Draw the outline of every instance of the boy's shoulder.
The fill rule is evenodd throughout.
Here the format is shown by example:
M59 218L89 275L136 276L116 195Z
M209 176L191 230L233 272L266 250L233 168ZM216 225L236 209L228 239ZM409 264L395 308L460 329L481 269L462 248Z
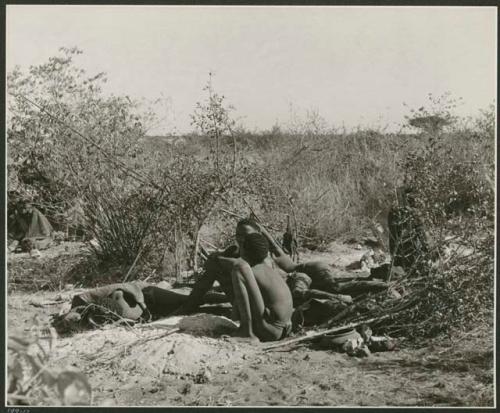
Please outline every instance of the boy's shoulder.
M279 276L279 274L277 270L272 267L269 263L263 262L259 263L252 266L251 267L256 277L261 275L267 277L276 275Z

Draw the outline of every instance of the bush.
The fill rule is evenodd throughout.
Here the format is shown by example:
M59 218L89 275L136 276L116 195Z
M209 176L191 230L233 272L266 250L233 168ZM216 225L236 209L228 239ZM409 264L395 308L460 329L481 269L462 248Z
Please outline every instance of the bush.
M422 296L414 318L420 320L428 318L428 324L438 331L443 331L453 327L469 329L479 322L490 321L493 309L494 288L494 188L492 184L493 168L491 151L477 151L488 147L492 148L494 140L490 130L480 128L446 136L431 137L421 152L408 157L406 164L406 180L414 192L415 209L433 236L440 259L431 271L427 282L426 295Z
M384 292L358 302L342 322L348 322L356 319L379 318L374 325L377 330L410 338L421 339L458 330L467 331L479 325L491 325L493 319L494 295L494 194L492 152L482 150L493 146L494 140L491 128L484 128L488 123L478 122L475 129L461 129L435 135L419 136L423 146L412 151L400 165L404 173L405 183L411 190L410 210L422 222L434 241L433 250L435 258L432 265L407 268L407 276L398 280L394 288L403 295L399 300ZM415 261L426 261L431 257L424 251Z
M7 130L7 140L9 151L8 176L9 191L16 191L22 198L30 200L47 212L51 220L73 203L80 192L80 188L90 181L97 181L111 169L118 174L117 163L126 164L132 169L141 150L138 144L138 138L144 135L147 119L138 115L138 106L126 97L104 97L102 87L106 80L103 72L89 77L73 61L82 52L76 48L61 48L59 56L51 57L46 63L30 67L26 74L18 68L7 74L8 103ZM44 206L56 207L55 211Z

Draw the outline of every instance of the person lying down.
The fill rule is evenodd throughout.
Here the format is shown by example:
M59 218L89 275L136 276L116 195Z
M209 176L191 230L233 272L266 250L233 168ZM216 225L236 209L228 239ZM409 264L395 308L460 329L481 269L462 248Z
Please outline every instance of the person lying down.
M259 233L252 233L245 236L240 246L240 258L219 257L218 259L223 262L232 263L232 270L231 274L234 294L233 311L233 320L240 320L240 327L234 335L238 340L248 340L253 342L281 340L290 334L292 327L291 318L293 311L293 302L291 292L285 281L276 270L271 267L265 260L269 251L269 245L265 237Z

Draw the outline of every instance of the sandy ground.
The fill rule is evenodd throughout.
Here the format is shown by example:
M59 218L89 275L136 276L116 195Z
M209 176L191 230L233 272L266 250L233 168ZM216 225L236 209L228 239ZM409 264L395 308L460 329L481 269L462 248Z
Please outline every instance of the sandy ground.
M439 340L419 349L405 348L393 352L377 353L362 359L306 346L295 348L281 348L266 352L264 346L235 343L213 333L194 328L169 334L179 323L179 318L161 327L152 328L108 326L102 330L87 331L58 339L51 353L50 367L63 368L70 366L86 373L93 390L93 405L110 406L406 406L491 406L493 402L493 346L491 335L478 338L474 333L455 342ZM21 333L29 328L35 315L42 323L48 320L50 314L58 312L66 307L73 292L39 292L31 294L15 291L8 295L8 334ZM325 255L327 263L343 265L366 252L335 244Z

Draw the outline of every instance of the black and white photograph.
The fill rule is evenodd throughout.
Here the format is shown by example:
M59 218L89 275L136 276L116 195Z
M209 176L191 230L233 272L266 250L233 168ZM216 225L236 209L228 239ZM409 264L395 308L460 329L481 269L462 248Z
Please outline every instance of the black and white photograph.
M11 413L28 413L32 407L348 407L496 408L495 328L496 289L497 7L485 6L412 6L67 4L9 4L5 6L5 320L5 405Z

